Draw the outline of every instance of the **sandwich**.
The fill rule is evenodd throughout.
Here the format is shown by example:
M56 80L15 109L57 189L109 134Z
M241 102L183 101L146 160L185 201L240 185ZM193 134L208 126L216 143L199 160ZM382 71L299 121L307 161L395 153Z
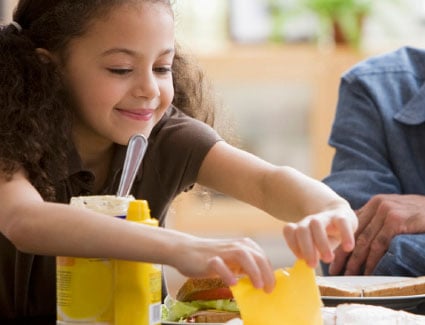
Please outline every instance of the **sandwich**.
M178 291L175 299L168 296L166 297L163 308L163 320L190 323L223 323L240 316L239 310L230 288L219 278L189 278L181 287Z
M316 276L316 282L319 288L322 297L332 296L345 297L377 297L400 296L405 296L425 294L425 276L407 278L403 280L396 281L389 279L389 281L375 284L361 284L357 281L351 282L349 277L344 278L342 275L341 280L347 280L345 281L338 281L337 283L330 281L329 282L326 277Z

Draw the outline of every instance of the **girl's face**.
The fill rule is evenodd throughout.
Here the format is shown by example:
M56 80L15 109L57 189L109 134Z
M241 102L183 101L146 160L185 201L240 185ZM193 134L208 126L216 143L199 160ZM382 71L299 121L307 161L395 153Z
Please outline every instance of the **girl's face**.
M174 22L171 9L160 3L143 2L139 5L123 5L113 9L106 17L93 21L84 35L71 41L68 51L68 57L62 69L66 83L74 97L77 108L77 115L74 127L74 136L76 141L95 144L114 142L126 145L132 134L143 133L146 137L171 104L174 93L171 70L174 54Z

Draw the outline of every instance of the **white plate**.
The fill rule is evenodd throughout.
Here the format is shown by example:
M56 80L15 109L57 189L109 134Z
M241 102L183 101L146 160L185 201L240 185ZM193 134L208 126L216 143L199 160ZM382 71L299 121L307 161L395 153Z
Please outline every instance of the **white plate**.
M400 296L374 297L361 297L327 296L322 296L322 300L325 305L332 307L342 303L361 303L373 305L378 305L399 310L403 309L404 310L415 311L417 306L423 302L425 302L425 294L420 295ZM381 284L386 283L397 282L408 279L409 277L376 276L375 276L325 276L326 281L335 284L345 284L350 283L350 286L359 286Z

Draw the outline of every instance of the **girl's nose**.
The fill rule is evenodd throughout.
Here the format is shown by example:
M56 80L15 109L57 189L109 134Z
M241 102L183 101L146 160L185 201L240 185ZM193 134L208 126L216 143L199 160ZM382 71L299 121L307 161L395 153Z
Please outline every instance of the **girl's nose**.
M139 97L144 97L150 99L157 97L159 97L160 93L158 82L158 81L153 72L149 72L151 73L146 73L142 74L139 78L137 78L136 84L134 88L134 96Z

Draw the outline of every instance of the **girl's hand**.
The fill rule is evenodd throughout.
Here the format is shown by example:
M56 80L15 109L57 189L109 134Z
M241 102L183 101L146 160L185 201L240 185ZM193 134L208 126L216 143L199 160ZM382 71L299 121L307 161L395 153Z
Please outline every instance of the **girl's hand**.
M229 285L236 284L238 275L245 274L250 277L253 284L256 288L263 288L267 292L271 292L275 284L275 280L273 270L269 260L259 245L249 238L245 238L236 240L224 239L201 239L193 236L186 248L178 251L184 251L184 256L180 255L173 266L179 270L184 275L190 277L210 277L219 276Z
M332 262L334 258L334 249L341 244L342 249L347 252L353 250L355 242L354 237L354 233L358 224L358 220L355 214L345 202L334 208L312 215L306 217L298 223L290 223L286 224L283 230L284 236L288 245L298 259L303 259L312 267L316 267L320 259L326 263Z

